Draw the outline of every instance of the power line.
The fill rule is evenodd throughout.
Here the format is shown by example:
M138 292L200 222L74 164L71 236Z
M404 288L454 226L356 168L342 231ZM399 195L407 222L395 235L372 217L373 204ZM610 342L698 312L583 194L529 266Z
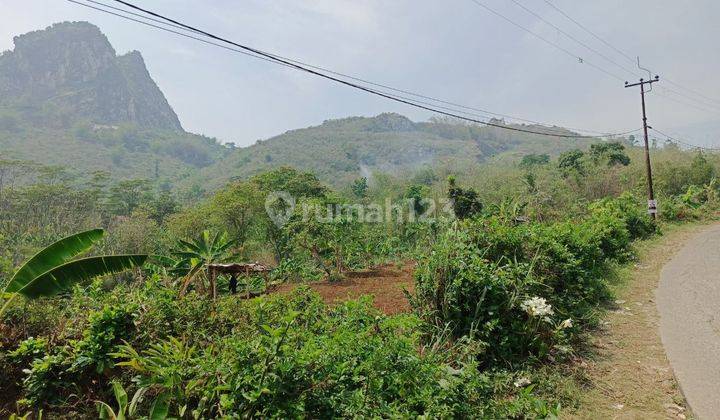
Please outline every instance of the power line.
M393 87L335 71L330 69L310 64L294 59L266 52L269 55L297 64L315 69L363 83L400 93L432 101L443 104L457 107L467 110L480 112L491 115L481 115L439 106L437 106L443 109L483 118L494 118L492 116L496 116L533 124L548 126L549 124L538 121L495 112L479 108L464 105ZM99 5L118 11L183 30L189 30L182 26L122 9L94 0L83 0L94 4ZM568 126L562 126L566 129L576 131L580 131L605 136L609 134L605 132L576 128ZM437 105L415 100L416 102L427 105ZM548 130L554 130L554 127L543 127ZM614 133L615 136L625 134L623 133ZM163 29L153 25L148 25L158 29ZM201 34L203 33L196 31L191 32ZM230 49L233 51L242 52L234 49ZM252 55L253 57L262 58L258 56ZM271 60L264 58L267 62ZM211 45L218 45L211 42Z
M663 132L652 127L649 128L659 134L663 136L668 140L691 148L709 151L720 151L720 148L716 148L700 146L682 141Z
M677 87L693 93L698 96L715 103L720 105L720 100L714 99L707 96L689 88L683 86L675 82L664 77L664 80L669 83Z
M539 20L551 27L571 40L621 69L637 77L642 77L638 72L621 64L589 45L575 37L561 28L549 21L536 12L516 0L509 0ZM689 105L707 112L715 113L720 112L717 108L716 104L706 102L700 99L689 96L681 92L665 87L660 87L660 89L696 102L702 105ZM610 46L617 51L621 51L612 46L601 38L593 33L563 12L558 8L548 1L544 0L545 2L580 26L596 38L601 40L605 44ZM620 54L631 60L631 58L623 53ZM664 95L659 96L671 99ZM675 101L682 104L684 102ZM710 109L704 107L716 108ZM680 86L674 83L676 86Z
M548 0L544 0L547 4L558 12L581 28L592 36L600 41L607 46L626 58L630 61L634 63L635 59L614 46L599 36L559 8L552 3Z
M587 64L596 69L618 80L623 81L623 78L603 68L588 61L582 57L576 55L569 50L553 42L500 13L478 0L471 0L472 2L504 20L566 54L581 61L581 63ZM545 23L559 31L564 35L572 40L616 65L626 71L636 76L641 77L638 73L623 66L564 31L535 12L515 0L510 0L514 3ZM681 101L666 94L655 93L660 97L673 101L680 104L698 109L705 112L714 113L720 112L716 109L707 108L712 105L686 95L682 93L666 87L661 87L662 90L681 96L689 100L697 102L698 104L689 103ZM602 42L609 44L605 41Z
M532 10L516 0L510 0L516 5L546 24L550 26L571 40L594 53L623 70L638 77L642 77L638 73L618 63L611 58L600 52L582 41L579 40L570 34Z
M720 111L711 109L691 103L680 100L671 96L669 96L660 92L652 92L657 96L677 103L682 105L691 107L696 109L702 111L710 113L717 113Z
M272 60L249 53L248 52L236 49L217 43L212 42L201 38L192 36L185 33L175 31L146 22L96 7L76 0L66 0L66 1L85 7L131 21L154 28L168 32L204 43L235 52L266 61L276 63ZM111 6L92 0L84 0L89 2L109 7ZM127 13L147 19L150 19L141 15L128 12ZM117 8L112 9L118 10L125 11ZM151 21L159 22L156 19Z
M697 102L693 105L690 106L694 106L698 109L712 113L716 113L720 112L720 106L692 97L683 93L667 87L661 87L663 91L669 92L682 97L689 100Z
M236 46L248 55L298 70L302 71L378 96L418 108L467 121L508 130L532 134L568 138L594 138L595 136L550 133L545 131L538 131L515 127L464 117L456 113L439 110L440 106L422 103L418 101L369 88L324 74L278 56L222 38L211 33L198 29L175 20L139 7L125 1L115 0L115 1L133 9L137 10L193 32L228 44ZM72 0L68 1L138 22L136 20ZM159 29L167 30L145 22L140 22ZM194 39L198 38L184 34L180 34Z
M542 0L552 8L592 36L631 62L635 64L635 58L626 53L601 37L592 31L584 25L572 17L567 13L548 0ZM678 88L692 93L695 95L713 103L713 106L717 107L720 103L717 99L714 99L696 91L683 86L663 76L663 80ZM663 89L676 94L701 103L703 101L688 96L684 94L665 87Z
M113 12L101 9L101 8L85 4L75 0L67 0L67 1L99 11L103 12L157 29L179 35L208 44L239 53L255 58L292 68L292 66L280 63L274 60L264 57L255 55L242 50L237 49L196 37L162 27ZM159 20L146 17L142 15L130 12L123 9L116 8L94 0L84 0L95 4L100 5L135 16L136 16L166 25L184 30L188 30L180 26L167 23ZM486 115L480 115L475 113L471 113L421 101L415 100L398 95L395 95L399 98L410 100L425 105L432 106L451 111L483 118L493 118ZM475 109L459 105L458 106L468 109ZM595 132L602 135L608 135L607 133ZM542 126L542 123L532 121L537 124ZM543 127L548 130L553 130L553 128ZM615 136L625 134L623 133L616 133ZM543 134L554 134L549 131ZM415 96L424 97L416 94ZM494 114L498 116L503 114ZM440 100L435 101L444 102ZM398 89L393 90L400 91Z
M478 0L470 0L480 7L501 18L509 23L530 34L551 46L555 48L576 60L581 64L585 64L603 73L620 81L624 81L625 79L601 67L590 62L584 58L563 47L558 44L551 41L500 13Z

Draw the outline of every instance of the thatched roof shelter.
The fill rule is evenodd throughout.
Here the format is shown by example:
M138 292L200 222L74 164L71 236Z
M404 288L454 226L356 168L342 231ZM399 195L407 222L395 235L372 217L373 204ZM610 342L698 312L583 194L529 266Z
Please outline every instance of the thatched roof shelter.
M242 274L246 275L257 274L265 274L271 271L271 268L258 262L253 263L238 263L216 264L211 264L207 266L208 271L212 274L216 275L221 274Z

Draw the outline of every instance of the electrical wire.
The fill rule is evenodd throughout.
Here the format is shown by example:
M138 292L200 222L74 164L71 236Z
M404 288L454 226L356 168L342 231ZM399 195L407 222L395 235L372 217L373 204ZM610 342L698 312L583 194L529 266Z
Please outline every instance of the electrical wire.
M515 4L536 18L555 29L557 31L581 46L587 49L623 70L638 77L642 77L635 70L629 69L582 41L578 40L578 39L543 17L531 9L516 0L510 0Z
M695 145L678 139L652 127L648 127L653 131L665 137L666 139L678 144L679 144L695 149L710 151L720 151L720 148L707 147Z
M522 122L546 126L545 129L550 130L556 130L552 127L548 127L550 124L538 121L495 112L475 107L468 106L432 97L406 90L396 88L339 72L326 68L314 65L294 59L265 52L274 57L282 59L304 66L374 86L423 99L468 110L480 112L498 117L506 118ZM147 19L157 23L165 24L178 29L187 30L185 27L122 9L94 0L85 0L85 1L110 8L111 9L127 13L131 15ZM572 130L578 132L583 131L589 133L607 136L607 132L576 128L568 126L563 126L564 129ZM483 118L493 118L486 115L481 115L455 110L455 112L460 112L467 115L479 116ZM623 133L615 133L614 135L620 135ZM418 100L418 103L427 104ZM440 107L447 110L451 108ZM191 31L200 34L200 32Z
M607 46L626 58L631 62L635 63L635 58L627 54L614 46L599 36L582 24L573 18L568 14L556 6L548 0L542 0L555 10L574 23L595 38L600 41Z
M205 36L237 47L242 50L222 46L232 51L241 52L252 57L261 59L315 75L351 87L398 102L433 112L467 121L508 130L548 136L568 138L594 138L598 136L590 136L552 133L545 131L532 130L464 117L455 113L470 114L449 108L427 103L362 86L318 72L279 56L269 53L228 40L142 8L125 1L115 0L115 1L133 9L140 11L170 24L176 28L191 31L196 34ZM214 45L219 46L217 43L211 42L144 22L121 15L73 0L66 0L74 3L150 26L159 29L164 30ZM603 133L607 136L618 136L626 133ZM92 0L85 0L97 4L103 5L105 4ZM451 109L454 112L447 112L437 108ZM123 9L112 8L116 10L131 13ZM421 96L408 91L410 95ZM425 97L429 99L439 101L430 97ZM151 20L158 22L155 18ZM401 90L392 88L396 91ZM337 76L341 74L336 72ZM140 15L132 13L136 16ZM468 107L464 108L473 109Z
M542 0L560 14L572 22L586 32L625 58L631 63L635 63L636 58L631 56L604 39L595 33L577 20L561 9L549 0ZM663 80L680 89L691 93L710 102L711 106L716 107L720 106L720 101L709 97L692 89L685 87L663 76ZM703 104L702 101L673 90L669 88L660 86L664 90L668 91ZM710 111L714 113L718 111Z
M679 88L690 92L696 95L714 103L718 105L720 105L720 100L714 99L704 95L704 94L698 92L689 88L683 86L671 80L666 77L663 77L663 80Z
M474 3L511 24L532 35L549 45L582 62L618 80L623 81L622 77L590 62L559 45L553 42L491 8L478 0L469 0ZM510 0L514 3L543 22L559 31L564 35L593 52L597 54L626 71L638 77L642 77L640 74L623 66L607 57L591 47L575 38L530 9L515 0ZM666 87L660 87L662 91L673 93L699 103L694 104L681 101L666 94L660 93L655 93L660 97L670 100L683 105L689 106L702 111L712 113L718 113L720 110L707 108L711 105L695 98L690 97L682 93Z
M231 51L236 52L255 58L277 64L281 64L271 59L249 53L245 51L226 46L182 33L122 15L93 6L85 4L75 0L67 0L67 1L99 11L103 12L154 28L182 36ZM124 9L116 8L94 0L84 0L91 3L108 7L112 9L155 22L184 30L188 30L180 26L169 24L159 20L148 18L142 15L125 11ZM476 114L437 105L425 102L414 100L416 102L424 105L433 106L450 111L483 118L493 118L486 115ZM412 100L412 99L397 95L398 98ZM599 132L595 132L596 134L607 135L606 133ZM553 128L547 127L543 127L544 129L553 130ZM551 130L544 134L554 134ZM610 134L613 135L622 135L623 133ZM292 68L292 66L282 64L282 65ZM541 126L542 123L535 123ZM472 109L473 108L465 107L464 108Z
M478 0L470 0L478 6L501 18L511 24L528 33L556 49L577 60L582 64L586 64L591 67L607 75L620 81L624 81L625 79L612 72L605 69L591 62L554 42L551 41L500 13Z

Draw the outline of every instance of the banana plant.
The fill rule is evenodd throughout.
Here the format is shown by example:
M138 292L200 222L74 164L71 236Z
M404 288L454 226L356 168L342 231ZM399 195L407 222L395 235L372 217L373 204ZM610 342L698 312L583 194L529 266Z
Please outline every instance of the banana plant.
M205 274L210 283L210 294L213 298L216 297L216 285L215 278L207 274L207 266L216 263L223 262L228 256L230 249L236 242L228 238L227 232L220 233L218 232L212 233L205 229L195 240L179 240L177 248L173 253L179 260L175 266L176 270L183 267L187 269L180 292L180 296L185 295L190 284L194 281L198 281L199 289L203 288L202 278L201 274Z
M29 299L52 296L68 290L75 284L91 280L97 277L120 272L137 267L142 266L148 255L95 256L71 260L88 250L103 237L104 233L103 229L93 229L66 237L48 246L31 258L15 272L3 291L1 296L5 301L0 310L0 315L7 309L11 301L19 295Z

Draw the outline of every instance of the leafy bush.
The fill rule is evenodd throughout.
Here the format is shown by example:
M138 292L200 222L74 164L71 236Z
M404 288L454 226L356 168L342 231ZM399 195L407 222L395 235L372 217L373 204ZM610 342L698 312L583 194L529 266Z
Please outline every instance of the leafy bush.
M452 202L454 213L458 219L464 219L479 215L483 207L478 198L478 194L473 188L464 189L457 186L455 177L452 176L448 178L448 197Z
M480 373L473 361L454 363L447 351L424 347L419 332L421 321L412 315L385 317L372 308L368 299L345 303L329 309L306 289L287 296L274 296L247 302L247 315L239 329L230 334L215 338L211 346L193 344L191 338L182 339L169 337L140 350L124 344L115 355L120 365L133 373L135 387L154 391L147 404L160 400L167 402L170 416L217 417L386 417L477 417L535 412L543 404L530 389L517 389L506 374L502 380L509 382L502 395L517 395L512 401L494 400L498 385L492 373Z
M101 311L93 313L89 316L89 326L83 334L83 338L74 345L75 357L71 367L71 371L81 372L87 367L95 367L96 373L102 373L115 365L110 354L123 339L127 339L134 330L134 309L130 306L122 306L118 307L105 307Z
M425 317L443 325L447 323L456 337L467 335L480 343L482 350L480 360L483 365L510 364L525 360L529 357L546 357L555 345L562 342L563 336L551 304L537 311L533 310L534 302L548 302L538 296L548 293L548 288L535 277L531 264L506 260L499 262L488 261L483 248L479 247L465 231L449 232L438 243L429 257L420 263L416 272L416 288L414 304Z
M626 193L617 198L608 198L600 200L590 205L590 210L593 215L609 214L611 216L625 221L625 226L632 240L637 239L644 239L655 233L657 227L644 209L642 202L630 194Z
M7 358L12 362L16 364L25 365L29 364L32 360L43 357L46 353L48 349L48 341L44 338L35 338L31 337L21 342L17 349L8 353Z
M26 375L23 381L25 399L21 400L21 405L27 405L31 407L37 407L59 401L63 395L72 383L72 376L68 374L65 354L61 353L49 355L35 359L31 363L29 369L23 370Z
M424 318L439 325L448 325L455 337L468 336L482 343L481 363L488 365L508 365L567 351L566 344L585 326L594 323L595 309L610 296L603 270L607 260L624 259L628 253L630 238L626 220L616 217L612 212L603 210L582 221L550 224L516 224L496 217L460 222L437 242L428 256L420 260L415 276L416 284L414 304Z

